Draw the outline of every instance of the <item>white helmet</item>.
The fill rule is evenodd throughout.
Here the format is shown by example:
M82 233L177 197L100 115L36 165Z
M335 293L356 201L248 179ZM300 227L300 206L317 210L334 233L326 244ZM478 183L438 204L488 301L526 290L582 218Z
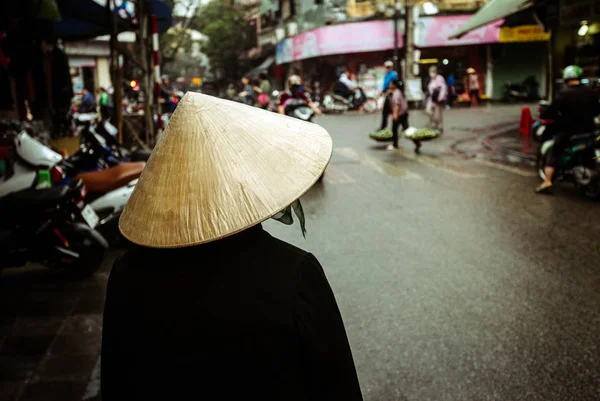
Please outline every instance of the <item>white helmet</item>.
M302 80L301 80L300 76L296 75L291 75L288 79L288 83L290 86L295 85L301 85Z

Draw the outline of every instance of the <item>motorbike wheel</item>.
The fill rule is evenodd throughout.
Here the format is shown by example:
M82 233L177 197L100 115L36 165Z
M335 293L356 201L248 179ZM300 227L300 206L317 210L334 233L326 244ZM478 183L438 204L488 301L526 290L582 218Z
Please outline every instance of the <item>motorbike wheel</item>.
M581 187L581 191L584 196L591 200L600 200L600 183L596 182L594 182L588 185L582 186Z
M79 259L74 262L60 264L58 267L64 269L72 276L78 278L82 278L89 277L98 270L103 263L108 244L104 238L96 231L81 223L77 223L72 225L69 233L64 233L68 235L71 250L79 254Z

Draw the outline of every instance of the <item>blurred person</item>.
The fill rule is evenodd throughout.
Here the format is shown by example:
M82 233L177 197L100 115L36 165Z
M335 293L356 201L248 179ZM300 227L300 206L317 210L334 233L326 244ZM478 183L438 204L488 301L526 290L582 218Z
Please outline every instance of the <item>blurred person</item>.
M97 90L99 108L100 108L101 119L105 120L110 118L111 114L110 97L107 91L103 87L99 87Z
M436 66L429 67L429 77L430 79L427 88L427 95L426 112L430 118L430 124L431 128L436 129L443 133L443 114L444 104L446 100L448 91L446 81L442 75L438 73L438 70Z
M225 92L225 95L228 100L233 100L236 98L237 94L237 92L234 84L229 84Z
M259 83L258 87L254 87L254 90L259 94L257 99L258 103L261 108L265 108L268 106L272 88L271 84L265 72L261 72L258 77Z
M92 94L87 88L83 88L82 93L81 104L80 102L79 112L84 113L96 112L96 102L93 95Z
M349 100L353 107L359 105L359 111L363 110L362 103L364 103L364 97L363 93L360 89L358 83L350 78L351 74L348 68L344 66L342 69L342 73L337 81L334 85L334 93L345 98Z
M272 90L272 86L270 81L268 78L266 73L262 72L261 72L258 77L259 81L258 89L259 93L261 93L270 94Z
M477 106L481 102L480 98L480 94L481 88L478 75L473 67L466 70L467 74L465 78L465 87L469 96L471 100L471 107Z
M183 98L156 146L121 216L119 227L124 236L137 245L115 260L108 282L103 320L101 366L101 391L103 401L240 400L246 399L310 401L362 401L361 391L342 317L324 271L315 256L273 237L260 224L271 217L287 225L293 224L293 211L304 234L305 217L298 196L310 189L328 164L332 151L331 138L322 127L203 95L188 92ZM245 120L230 119L230 115L245 115Z
M398 80L393 80L390 84L390 101L392 112L393 123L392 124L393 143L390 148L398 148L399 135L398 132L400 125L403 131L409 128L408 115L408 104L406 99L402 90L403 86L402 82ZM420 142L414 141L417 147L415 151L418 153L420 148Z
M455 77L453 73L448 74L447 82L448 90L447 103L446 108L449 109L453 106L456 96Z
M584 71L578 66L572 65L565 68L563 72L563 79L566 85L558 94L555 100L546 112L544 117L549 117L555 120L557 127L554 144L550 151L546 165L544 169L545 178L541 185L536 189L536 193L549 194L553 193L553 177L560 157L567 147L572 136L580 134L591 133L595 131L595 118L600 116L600 100L599 95L594 89L582 84L581 79Z
M255 102L254 89L250 82L250 80L247 76L243 76L245 77L242 77L241 82L243 86L242 92L239 93L239 95L242 99L245 104L250 105L254 105Z
M305 91L301 91L302 82L301 78L297 75L293 75L288 78L288 88L284 92L280 94L278 101L278 110L279 114L285 114L285 107L287 103L295 99L299 99L305 101L310 108L318 115L322 115L322 111L312 101L309 94Z
M385 96L384 105L382 111L382 120L380 130L386 129L388 125L389 116L392 111L391 104L389 96L389 92L390 86L392 81L398 80L398 76L396 71L394 71L394 63L388 60L384 64L386 71L384 78L382 90L380 96Z
M169 78L166 74L161 77L160 93L160 97L162 101L164 109L166 113L173 113L175 109L176 105L172 100L173 94L173 88L170 82Z

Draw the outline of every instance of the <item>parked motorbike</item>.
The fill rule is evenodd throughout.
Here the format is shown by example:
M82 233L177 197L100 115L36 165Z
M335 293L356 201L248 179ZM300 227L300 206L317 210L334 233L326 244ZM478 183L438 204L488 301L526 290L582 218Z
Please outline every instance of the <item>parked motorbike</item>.
M522 101L520 102L534 101L539 99L539 85L534 77L528 77L521 83L517 83L505 82L504 87L503 100L510 103Z
M108 120L98 121L96 114L88 115L76 115L77 134L80 140L80 151L70 157L73 159L88 159L91 154L95 159L104 161L106 166L113 166L124 162L147 161L151 153L151 150L137 149L130 151L121 146L116 138L118 131Z
M118 221L123 210L136 185L145 165L145 162L133 162L131 163L123 163L107 169L95 172L90 172L78 174L75 179L83 182L88 190L85 199L89 203L91 207L98 215L99 219L98 230L108 239L111 244L117 244L123 241L118 228Z
M77 182L72 185L42 189L29 188L14 192L0 199L0 209L4 213L0 222L0 260L0 268L22 266L29 262L39 263L52 268L64 269L74 276L83 277L93 274L101 265L108 245L105 239L94 229L98 222L98 218L91 207L84 202L85 188L82 182ZM85 223L76 221L81 217Z
M94 211L101 217L97 229L110 239L120 238L116 228L118 219L137 182L145 164L141 162L119 164L113 167L98 171L85 172L86 170L78 171L73 165L69 165L70 159L63 160L62 156L34 139L24 130L15 135L14 143L16 159L12 164L13 171L10 177L4 177L0 182L0 197L36 186L39 179L39 170L49 170L52 183L56 185L66 185L74 179L82 179L87 186L86 200Z
M596 200L600 198L600 151L599 146L600 136L600 132L577 135L571 137L569 144L564 152L559 158L558 166L553 178L555 180L562 180L572 182L579 186L583 195L590 199ZM554 134L556 131L554 120L545 120L536 124L535 123L533 132L535 137L542 142L537 159L536 166L539 176L543 181L546 176L544 170L551 150L554 144Z

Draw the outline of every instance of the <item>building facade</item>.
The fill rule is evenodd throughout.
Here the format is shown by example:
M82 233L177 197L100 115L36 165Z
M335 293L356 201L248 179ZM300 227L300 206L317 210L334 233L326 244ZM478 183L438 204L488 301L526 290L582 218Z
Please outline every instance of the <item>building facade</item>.
M408 96L418 97L418 78L425 79L429 65L438 65L445 76L453 75L460 91L466 69L472 67L478 71L484 94L493 99L502 99L504 83L519 83L528 79L537 81L540 97L545 96L549 35L531 19L517 25L503 19L478 29L459 39L447 39L450 35L470 18L486 2L479 0L453 0L426 2L410 8L403 7L391 0L373 1L345 0L263 0L260 9L262 27L259 43L275 43L275 65L271 71L282 84L291 73L301 74L309 86L318 81L321 88L328 89L336 80L342 66L347 66L363 88L372 94L377 94L384 72L383 63L398 54L403 59L405 40L410 39L413 65L409 66L413 82L407 82L407 88L415 91ZM410 38L405 34L404 15L407 11L411 13Z

